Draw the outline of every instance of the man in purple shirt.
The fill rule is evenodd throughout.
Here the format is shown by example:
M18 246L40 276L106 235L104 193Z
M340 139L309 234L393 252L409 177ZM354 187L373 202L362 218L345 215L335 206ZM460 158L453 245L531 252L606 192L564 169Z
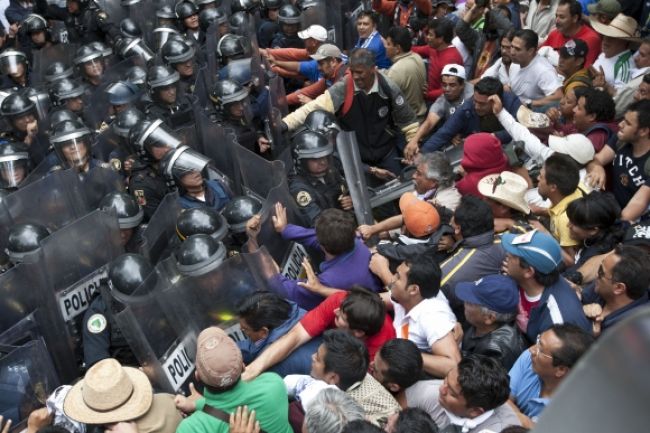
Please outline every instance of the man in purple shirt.
M321 252L325 257L319 268L318 279L324 286L347 290L355 285L359 285L378 293L382 288L382 284L369 270L371 252L356 234L356 224L353 214L339 209L328 209L323 211L316 220L314 229L288 224L286 210L282 204L277 203L275 207L275 214L272 218L275 230L285 239L300 243L309 250ZM295 302L303 309L310 310L319 304L324 298L301 286L301 280L293 280L279 274L271 284L274 290L283 297ZM259 217L253 217L247 225L247 233L254 238L256 234L256 226L259 226Z

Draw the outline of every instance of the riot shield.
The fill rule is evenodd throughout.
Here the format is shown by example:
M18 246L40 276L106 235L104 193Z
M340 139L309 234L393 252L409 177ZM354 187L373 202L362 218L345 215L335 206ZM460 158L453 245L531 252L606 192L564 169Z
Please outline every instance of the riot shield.
M28 184L2 199L0 203L0 248L5 249L8 233L13 224L20 223L37 223L46 226L52 233L87 213L90 209L84 199L83 187L77 175L73 170L54 172L41 179Z
M109 127L97 134L92 147L92 156L103 161L109 161L111 153L119 149L122 139L114 133L113 128Z
M235 149L241 172L242 182L246 189L245 194L253 193L263 200L268 195L272 188L276 187L286 180L285 170L283 164L279 161L269 161L241 146L237 146Z
M365 176L356 138L356 134L352 131L340 131L337 135L337 150L343 169L349 192L353 202L355 215L359 225L366 224L373 224L372 210Z
M269 110L270 113L273 112L273 109L277 109L283 117L288 114L288 108L283 78L276 74L269 80L269 90L270 94L269 101L270 105Z
M183 386L193 379L195 353L196 349L196 334L190 326L176 322L173 316L166 313L162 307L160 301L164 294L168 294L172 284L163 274L155 271L132 296L121 295L114 291L104 291L103 296L111 297L112 308L123 308L120 312L114 313L113 317L145 373L158 390L170 393L176 393L182 389L188 389ZM177 301L183 303L187 299L184 293ZM179 333L177 329L184 329Z
M196 333L210 326L218 326L224 329L237 341L244 338L239 329L236 315L237 307L245 298L257 290L267 290L271 287L267 284L277 273L277 268L267 250L263 247L252 253L236 255L223 262L216 268L201 275L189 276L181 276L174 278L175 282L161 298L166 305L166 309L176 316L176 323L189 324ZM175 272L173 263L167 263L168 272Z
M82 183L86 202L90 209L96 209L104 196L110 192L117 191L125 191L124 181L117 171L109 168L99 167L95 167L87 172L84 177Z
M20 346L1 346L0 351L2 355L0 362L0 413L5 421L9 418L12 422L12 427L18 431L25 427L29 414L34 410L44 406L48 395L58 387L60 382L43 340L34 340Z
M100 7L108 16L109 21L115 25L115 26L119 26L121 20L129 16L129 8L122 6L121 1L117 0L98 0L97 3ZM145 2L139 2L142 3L147 3Z
M64 381L72 380L79 375L71 343L65 336L65 326L58 313L58 308L53 296L46 277L46 273L43 263L22 263L0 275L0 333L0 344L19 345L34 338L43 337L57 370Z
M142 235L143 239L141 250L141 254L147 258L154 264L167 257L179 241L176 232L176 221L181 209L179 203L177 192L173 192L166 195L152 216Z
M214 167L231 180L231 187L234 193L238 195L242 194L242 184L240 166L237 152L237 148L241 147L238 143L235 135L232 130L223 128L222 126L210 120L204 112L197 114L197 132L200 138L200 152L212 160Z
M277 108L273 107L270 112L268 117L264 119L265 133L266 137L271 141L272 154L274 158L280 160L285 164L285 168L288 172L293 165L292 155L290 149L290 144L282 130L282 116L281 111Z
M120 238L119 226L116 214L97 210L67 226L45 239L42 243L43 265L46 270L49 287L40 295L44 298L49 296L55 299L59 316L65 323L65 335L73 343L78 359L82 359L81 340L83 315L97 295L101 280L107 277L106 265L123 253Z
M35 83L43 83L46 69L54 62L60 61L65 65L69 67L73 67L73 58L79 45L68 43L63 44L57 44L38 50L34 50L32 53L31 82Z
M156 9L164 4L174 5L172 1L143 0L128 9L128 16L136 22L140 27L142 31L142 36L148 47L154 47L153 30L156 26Z

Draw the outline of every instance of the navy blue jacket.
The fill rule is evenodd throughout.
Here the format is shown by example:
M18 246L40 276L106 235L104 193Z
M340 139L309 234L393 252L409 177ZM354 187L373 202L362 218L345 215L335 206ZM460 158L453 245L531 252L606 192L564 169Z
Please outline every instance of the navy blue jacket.
M450 118L446 120L442 127L423 144L421 150L422 153L427 153L443 149L451 143L452 138L459 134L464 137L474 133L481 132L480 127L480 120L474 108L473 96L462 104ZM517 112L521 105L519 98L514 94L510 92L503 92L503 107L516 119ZM494 133L502 143L508 143L513 140L510 135L504 130Z

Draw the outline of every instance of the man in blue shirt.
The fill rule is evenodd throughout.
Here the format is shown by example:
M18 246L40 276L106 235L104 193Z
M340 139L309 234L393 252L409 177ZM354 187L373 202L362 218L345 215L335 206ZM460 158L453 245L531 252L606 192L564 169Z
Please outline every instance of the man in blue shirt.
M378 69L388 69L392 63L388 57L380 34L377 29L377 14L371 10L362 12L358 15L356 26L359 37L354 47L355 48L366 48L375 54L376 60L376 65Z

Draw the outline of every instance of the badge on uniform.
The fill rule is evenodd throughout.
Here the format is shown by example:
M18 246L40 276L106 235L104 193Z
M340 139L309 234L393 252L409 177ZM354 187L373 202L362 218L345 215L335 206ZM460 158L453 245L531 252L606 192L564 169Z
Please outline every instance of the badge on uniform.
M141 206L145 206L146 204L146 198L143 190L134 190L134 195L136 198L137 203Z
M296 201L299 206L304 207L308 205L312 202L312 198L310 194L306 191L301 191L297 193L296 197Z
M395 103L398 107L399 106L403 105L405 101L403 96L402 95L398 95L395 100Z
M107 326L107 321L104 315L100 314L101 313L96 313L91 316L88 320L86 325L89 332L93 334L98 334L105 330Z
M114 171L120 171L122 165L120 159L116 158L112 158L109 162Z
M383 118L384 117L388 114L389 108L386 106L382 106L378 111L378 113L379 117Z

